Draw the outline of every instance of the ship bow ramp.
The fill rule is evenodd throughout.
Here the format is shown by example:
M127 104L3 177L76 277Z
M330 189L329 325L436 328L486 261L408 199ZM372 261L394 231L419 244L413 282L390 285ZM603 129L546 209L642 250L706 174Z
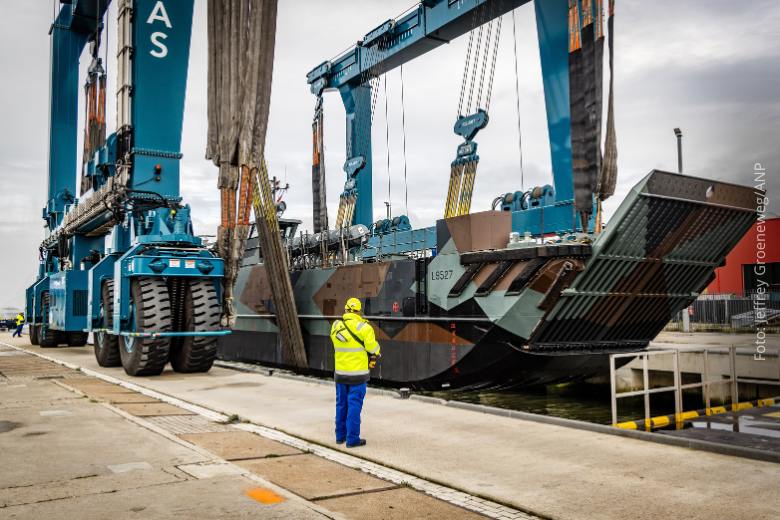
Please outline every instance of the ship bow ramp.
M591 244L567 240L553 244L507 247L506 240L511 224L508 212L488 212L441 220L437 224L439 255L430 262L428 295L432 312L456 321L482 318L483 334L458 362L462 373L471 366L481 372L483 382L526 385L583 379L607 368L605 353L644 349L676 314L691 304L708 284L727 255L756 219L756 196L752 188L660 171L652 171L632 189L606 228Z
M574 351L604 352L644 348L674 316L693 302L714 277L714 270L723 264L725 257L750 228L756 218L756 195L753 188L655 170L637 184L622 203L605 230L592 244L592 255L570 286L562 290L558 300L536 329L526 348L535 353L564 353Z

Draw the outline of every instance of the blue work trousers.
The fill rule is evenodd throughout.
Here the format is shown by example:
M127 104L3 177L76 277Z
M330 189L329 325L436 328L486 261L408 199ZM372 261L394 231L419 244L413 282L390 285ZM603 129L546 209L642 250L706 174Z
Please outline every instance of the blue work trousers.
M337 441L346 440L347 445L354 445L358 443L360 439L360 433L361 413L367 386L367 383L357 384L346 384L336 383L336 405L335 432Z
M25 325L21 324L23 325L18 325L12 336L13 337L17 336L20 337L22 336L23 326Z

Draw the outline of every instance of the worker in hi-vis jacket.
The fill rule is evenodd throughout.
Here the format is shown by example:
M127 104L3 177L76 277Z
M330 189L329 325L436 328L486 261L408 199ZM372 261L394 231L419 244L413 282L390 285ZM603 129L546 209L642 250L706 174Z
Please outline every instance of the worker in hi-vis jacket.
M11 337L21 337L25 321L23 313L19 313L15 319L16 328Z
M360 314L363 306L358 298L350 298L346 303L342 319L334 322L331 329L330 336L334 346L336 397L336 412L335 425L336 442L340 444L345 442L348 448L366 445L366 441L360 437L361 412L366 391L367 383L370 377L370 368L374 367L380 354L380 348L371 325Z

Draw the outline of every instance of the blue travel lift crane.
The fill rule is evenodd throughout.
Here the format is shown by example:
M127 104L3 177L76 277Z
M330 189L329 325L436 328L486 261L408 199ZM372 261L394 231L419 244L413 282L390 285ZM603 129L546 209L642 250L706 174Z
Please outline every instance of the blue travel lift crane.
M354 196L356 200L351 223L372 226L372 164L371 155L372 91L371 80L525 4L531 0L424 0L399 18L388 20L369 32L356 44L335 58L320 64L306 75L312 94L317 95L317 110L320 115L323 92L335 90L339 92L346 111L346 161L344 167L347 177L342 197ZM553 184L507 194L502 199L501 210L512 212L512 230L522 233L529 232L534 236L583 231L575 205L569 85L569 0L535 0L534 5L538 35L551 156ZM474 136L488 124L488 115L483 109L470 114L459 114L453 130L465 140L459 147L457 161L478 161ZM413 229L409 226L407 230L394 233L393 243L381 246L384 252L390 253L423 248L436 248L435 228ZM364 257L370 257L382 238L376 229ZM593 230L595 207L587 212L587 232Z
M98 53L104 16L111 0L61 0L61 7L50 30L51 42L50 130L47 201L42 213L47 233L40 249L40 263L37 281L27 290L26 303L31 341L50 348L62 343L83 346L90 331L94 333L96 358L101 366L122 366L129 375L159 375L168 361L177 372L209 371L216 354L216 337L230 332L220 330L220 297L223 263L193 232L190 209L180 198L180 149L194 0L120 0L118 4L117 130L91 149L85 143L81 196L77 196L76 178L79 81L79 58L88 42L92 50L91 78L103 73Z

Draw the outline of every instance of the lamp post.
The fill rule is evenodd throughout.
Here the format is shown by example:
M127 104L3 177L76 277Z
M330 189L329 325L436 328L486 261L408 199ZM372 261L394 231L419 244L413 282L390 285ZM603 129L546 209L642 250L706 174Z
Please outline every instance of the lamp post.
M674 133L676 137L677 141L678 169L678 173L683 174L682 148L682 132L680 128L674 128ZM684 333L690 332L690 321L689 308L682 309L682 324Z
M677 144L678 166L678 173L681 174L683 173L682 150L682 133L680 128L674 128L674 133L677 139Z

